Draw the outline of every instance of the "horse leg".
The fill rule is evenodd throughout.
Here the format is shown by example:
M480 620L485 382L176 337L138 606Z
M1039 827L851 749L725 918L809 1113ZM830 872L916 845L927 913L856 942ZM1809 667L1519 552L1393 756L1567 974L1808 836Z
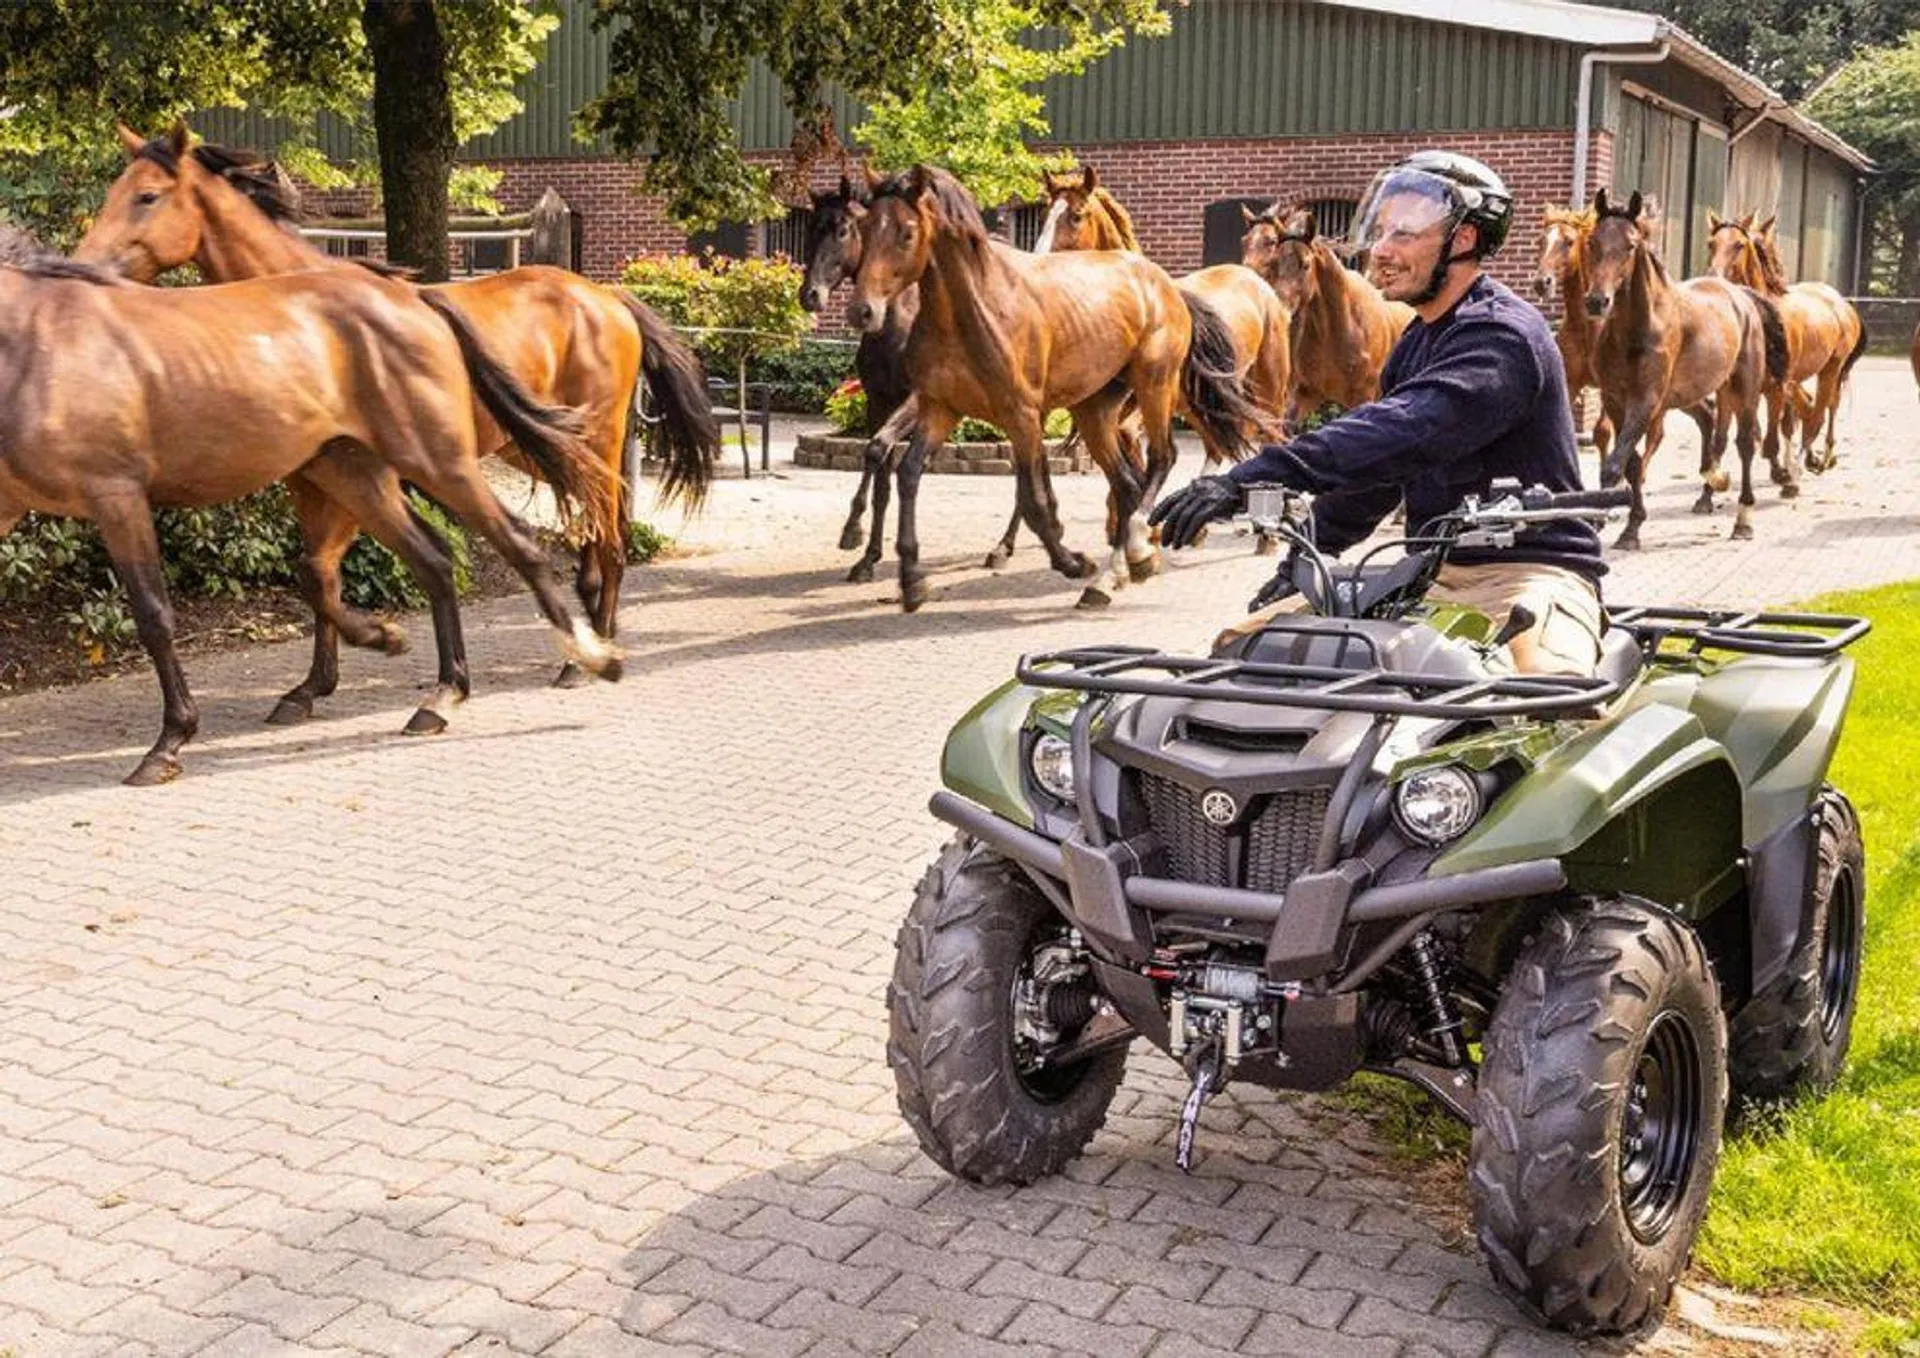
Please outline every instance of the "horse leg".
M1173 407L1179 391L1177 372L1162 384L1143 383L1135 390L1147 447L1140 495L1127 524L1127 557L1133 578L1140 581L1160 572L1164 562L1145 519L1166 483L1177 457L1172 431Z
M174 646L174 614L170 604L150 505L141 493L130 492L105 496L88 506L115 571L126 590L139 637L154 666L163 693L163 725L159 738L124 782L130 786L152 786L171 781L180 774L179 750L197 733L199 718Z
M1837 465L1835 423L1841 391L1844 358L1837 358L1819 373L1816 392L1808 419L1804 442L1808 466L1812 466L1812 448L1824 428L1825 449L1817 470L1823 474Z
M342 635L353 645L397 656L407 648L405 633L397 624L380 620L344 604L339 564L360 530L357 519L344 503L330 496L304 471L287 480L303 544L303 558L297 570L297 587L315 614L313 656L307 676L281 697L266 722L277 726L296 725L312 717L315 700L329 696L337 689L339 670L338 646Z
M599 412L593 426L600 430L596 444L614 489L603 522L591 528L588 540L581 547L575 577L576 592L597 634L611 643L617 634L619 597L626 565L626 537L629 514L629 492L623 476L624 422L618 411ZM589 682L589 678L573 661L565 661L551 684L557 688L577 688Z
M1017 492L1016 500L1003 535L986 556L984 564L987 568L997 570L1005 566L1014 551L1019 527L1023 516Z
M1729 490L1732 477L1722 465L1730 431L1736 416L1733 400L1723 393L1708 414L1703 407L1690 408L1688 412L1701 426L1703 436L1702 489L1692 511L1697 514L1711 514L1714 509L1713 493ZM1741 418L1752 418L1746 410L1740 412Z
M1108 510L1105 535L1110 549L1106 581L1087 584L1076 604L1081 609L1104 608L1112 602L1112 595L1129 582L1130 573L1125 551L1128 519L1139 500L1140 486L1132 465L1119 446L1122 431L1117 427L1111 403L1096 399L1074 409L1075 421L1092 459L1108 479Z
M858 543L860 514L864 512L864 497L871 484L874 512L867 550L848 572L847 582L866 583L873 579L875 568L883 555L885 523L891 488L890 476L896 464L899 443L911 430L920 410L916 399L910 397L902 403L869 440L864 450L862 483L856 492L855 507L842 533L841 548L850 549Z
M1630 489L1631 504L1627 521L1615 543L1616 549L1637 550L1641 549L1640 529L1647 517L1644 499L1644 480L1651 453L1643 455L1638 448L1640 441L1647 436L1655 412L1645 406L1625 409L1615 421L1616 437L1612 455Z
M1752 483L1752 464L1756 451L1758 414L1757 399L1748 401L1737 417L1736 443L1741 463L1741 486L1736 519L1730 535L1734 540L1749 540L1753 538L1752 514L1755 498ZM1730 406L1731 402L1722 400L1722 407Z
M414 509L395 474L364 449L336 450L310 464L302 471L326 497L363 525L366 531L403 562L428 597L435 637L438 665L435 688L402 729L406 734L436 734L446 728L446 713L470 695L471 682L458 607L452 557L443 539ZM338 580L336 572L332 588L337 601Z
M876 464L871 452L872 440L868 446L869 450L863 457L861 477L851 500L848 515L838 542L840 550L849 551L858 547L864 535L864 523L870 487L876 474Z
M923 407L911 440L898 466L899 524L896 538L902 610L909 613L915 612L926 602L929 592L919 561L920 553L917 531L917 496L926 460L948 437L957 421L957 415L940 407Z

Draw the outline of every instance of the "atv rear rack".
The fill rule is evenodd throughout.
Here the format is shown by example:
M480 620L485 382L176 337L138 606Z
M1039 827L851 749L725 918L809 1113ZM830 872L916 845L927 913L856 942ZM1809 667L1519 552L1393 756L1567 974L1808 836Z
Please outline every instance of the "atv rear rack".
M1590 710L1616 696L1620 687L1610 679L1583 676L1515 675L1466 680L1458 675L1403 673L1376 667L1363 669L1171 655L1137 647L1094 646L1021 657L1016 672L1020 681L1031 686L1111 694L1156 696L1455 720L1567 715Z
M1607 608L1608 625L1631 632L1650 658L1668 641L1685 642L1688 654L1713 649L1764 655L1820 658L1834 655L1866 635L1872 625L1868 619L1846 615L1706 610L1652 606L1620 605Z

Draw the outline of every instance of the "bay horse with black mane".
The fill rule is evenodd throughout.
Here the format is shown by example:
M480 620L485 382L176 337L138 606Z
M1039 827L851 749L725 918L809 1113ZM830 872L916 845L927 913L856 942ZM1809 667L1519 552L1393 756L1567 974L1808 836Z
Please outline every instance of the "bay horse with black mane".
M1242 263L1267 281L1291 314L1292 418L1303 418L1329 403L1346 410L1378 398L1386 359L1415 314L1410 306L1387 300L1367 278L1347 267L1318 229L1313 211L1276 202L1260 214L1241 208L1248 229L1242 237Z
M1285 413L1291 381L1290 314L1275 291L1254 271L1238 263L1207 267L1175 278L1178 288L1208 303L1228 325L1235 353L1235 369L1249 401L1278 420ZM1129 214L1112 192L1098 182L1097 170L1089 164L1076 174L1045 173L1044 184L1049 197L1049 211L1033 252L1100 250L1142 251ZM1237 451L1202 435L1208 470L1237 459Z
M867 331L883 325L887 306L906 286L920 286L920 309L909 337L907 358L917 406L911 442L899 465L900 525L897 539L903 607L913 612L928 596L917 537L917 493L926 460L965 415L988 420L1006 431L1013 446L1020 508L1061 574L1082 579L1098 571L1089 559L1066 551L1045 458L1042 427L1048 409L1067 408L1090 454L1106 474L1111 494L1109 589L1156 574L1160 564L1145 518L1173 463L1172 416L1181 401L1197 424L1231 448L1267 419L1244 396L1234 375L1232 339L1217 311L1176 287L1164 271L1140 255L1113 251L1031 255L998 247L989 237L977 206L958 180L943 170L920 166L872 184L872 203L862 222L862 253L848 319ZM1117 419L1130 393L1144 421L1148 446L1144 473L1131 467L1117 445ZM1110 602L1110 590L1089 584L1080 603L1090 608Z
M607 491L585 523L575 587L599 634L610 641L617 631L618 596L626 561L626 496L623 475L628 420L637 381L644 379L661 421L655 442L666 463L660 495L696 508L704 498L721 441L698 360L665 322L634 297L553 267L531 266L432 289L456 306L535 400L579 409ZM114 267L139 282L191 261L209 282L227 282L316 269L359 271L352 262L326 255L294 230L300 211L290 183L254 153L192 143L183 123L150 140L120 128L128 163L74 257ZM340 561L361 526L335 503L295 496L315 588L338 605ZM338 638L325 610L317 607L313 665L307 678L283 698L270 721L301 721L338 683ZM474 411L483 452L507 458L539 480L546 472L482 407ZM578 683L579 671L569 663L555 682Z
M1624 208L1611 204L1603 188L1594 199L1595 223L1587 243L1586 315L1602 321L1595 352L1595 374L1617 439L1602 463L1601 484L1611 487L1626 479L1632 490L1632 507L1617 546L1637 549L1645 517L1644 484L1648 457L1641 452L1642 441L1668 410L1713 402L1713 428L1703 441L1702 471L1707 480L1696 508L1711 508L1716 472L1722 489L1726 476L1718 471L1730 427L1735 427L1741 462L1741 491L1732 537L1752 538L1752 463L1758 443L1756 425L1767 386L1785 371L1785 342L1777 310L1767 298L1714 276L1673 283L1641 219L1642 196L1635 191Z
M1821 474L1836 462L1834 426L1845 381L1866 347L1866 331L1857 310L1836 289L1819 282L1787 283L1773 232L1773 216L1756 226L1755 214L1725 219L1709 212L1710 272L1770 297L1779 311L1785 335L1787 358L1785 374L1769 388L1770 419L1765 451L1787 498L1798 494L1797 462L1803 459L1808 469ZM1791 445L1796 419L1800 426L1802 456L1796 460ZM1824 457L1816 460L1813 446L1824 425L1826 436ZM1816 381L1815 395L1808 402L1801 386L1807 379Z
M539 404L490 352L474 326L444 296L363 271L318 271L281 278L193 289L143 289L100 267L53 257L0 267L0 537L30 511L95 522L163 688L162 735L126 781L153 785L178 775L180 750L198 728L198 714L178 659L153 510L223 502L288 479L297 501L360 521L409 566L431 599L439 648L438 687L408 725L414 732L444 728L443 709L466 695L469 685L450 564L443 543L408 510L401 478L418 485L494 544L529 584L568 657L609 679L620 676L620 652L568 611L537 544L491 492L479 467L476 404L538 465L565 505L597 517L613 495L572 413ZM316 594L313 602L355 643L397 652L404 642L397 628L359 616Z

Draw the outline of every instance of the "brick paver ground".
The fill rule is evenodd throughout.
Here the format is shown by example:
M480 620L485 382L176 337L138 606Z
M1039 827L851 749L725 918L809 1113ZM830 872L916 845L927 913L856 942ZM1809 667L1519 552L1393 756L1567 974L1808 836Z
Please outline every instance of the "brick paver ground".
M795 473L721 485L686 557L631 576L627 682L575 692L550 691L547 636L524 597L469 610L477 695L437 740L397 735L429 659L349 657L346 687L304 730L265 729L259 719L305 663L302 646L280 645L194 663L204 722L181 783L152 792L116 786L154 734L158 696L146 675L0 701L0 1352L63 1354L841 1352L1370 1355L1567 1353L1573 1346L1528 1326L1361 1130L1315 1102L1236 1087L1207 1109L1196 1174L1170 1166L1179 1081L1172 1062L1141 1049L1105 1132L1064 1177L1017 1193L952 1184L918 1154L897 1118L881 1045L892 935L919 871L946 834L923 810L945 727L1025 649L1110 638L1193 646L1240 607L1265 569L1226 534L1101 615L1083 615L1030 547L997 576L972 564L1000 527L1011 490L1005 479L930 479L922 518L936 597L917 617L893 609L890 584L846 585L834 539L850 476ZM1914 391L1899 364L1869 362L1846 414L1843 465L1791 506L1764 490L1755 544L1721 541L1731 515L1691 519L1685 422L1661 462L1649 551L1618 566L1613 597L1757 604L1920 573L1920 466L1913 454ZM1081 478L1061 486L1075 544L1094 544L1101 489Z

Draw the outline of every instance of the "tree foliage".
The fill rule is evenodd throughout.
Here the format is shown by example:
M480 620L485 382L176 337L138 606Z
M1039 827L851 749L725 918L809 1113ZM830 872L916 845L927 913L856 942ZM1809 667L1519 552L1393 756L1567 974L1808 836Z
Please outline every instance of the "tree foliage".
M868 101L875 111L869 132L888 146L890 164L923 159L947 165L994 202L1005 200L1001 181L1022 180L1019 192L1033 192L1039 164L1026 149L1025 138L1042 133L1037 85L1050 75L1076 72L1135 32L1164 33L1167 21L1156 0L664 0L599 0L595 24L613 32L606 92L582 111L581 126L630 154L650 154L644 187L665 198L675 219L694 226L771 216L779 210L770 171L744 161L728 108L757 60L777 79L798 125L795 150L804 158L836 147L825 98L831 86ZM1010 175L996 161L1012 161Z
M1761 77L1791 100L1798 100L1863 48L1897 42L1907 31L1920 26L1920 0L1727 0L1604 0L1608 3L1669 18L1726 58Z
M1920 295L1920 29L1908 34L1902 43L1865 52L1836 74L1807 105L1810 114L1876 160L1880 173L1870 186L1868 201L1875 218L1876 243L1898 242L1893 278L1879 280L1905 296Z

